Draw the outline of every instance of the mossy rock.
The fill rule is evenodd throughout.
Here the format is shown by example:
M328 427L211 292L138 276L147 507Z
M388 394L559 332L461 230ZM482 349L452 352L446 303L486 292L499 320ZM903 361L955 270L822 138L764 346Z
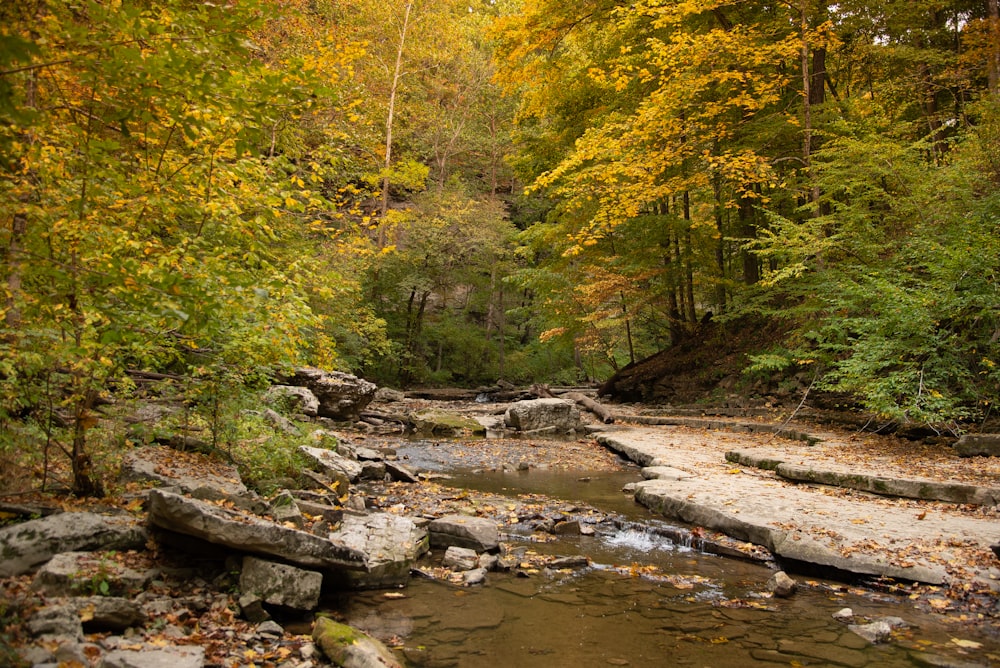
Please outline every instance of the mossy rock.
M315 623L312 636L314 641L335 666L347 668L402 668L402 665L385 645L363 632L325 617L320 617Z
M475 419L461 415L442 411L425 411L411 414L410 419L416 432L423 434L449 435L454 434L470 433L483 436L486 432L486 428Z

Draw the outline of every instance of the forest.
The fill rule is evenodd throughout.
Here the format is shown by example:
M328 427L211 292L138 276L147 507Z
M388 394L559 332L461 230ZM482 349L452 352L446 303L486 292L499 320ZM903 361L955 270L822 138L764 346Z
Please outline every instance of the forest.
M745 378L798 376L886 419L962 431L991 416L1000 393L1000 19L995 0L218 0L16 0L0 7L0 452L58 443L77 460L108 396L134 396L150 376L169 378L214 421L273 374L301 364L343 370L392 387L598 382L650 355L702 336L701 324L763 333L744 359Z

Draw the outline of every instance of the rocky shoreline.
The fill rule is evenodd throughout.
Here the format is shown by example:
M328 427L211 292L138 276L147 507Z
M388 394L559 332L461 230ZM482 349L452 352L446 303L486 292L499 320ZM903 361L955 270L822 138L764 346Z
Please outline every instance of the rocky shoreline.
M303 449L316 465L304 474L303 486L264 500L243 487L236 472L196 454L159 447L131 451L122 468L130 489L120 506L61 513L0 528L6 649L0 658L43 667L75 661L84 666L233 666L261 662L288 668L307 668L341 660L332 638L347 633L352 647L362 635L313 623L317 601L332 590L398 587L414 572L471 587L483 582L490 570L517 570L525 558L496 538L504 524L530 522L536 532L585 533L607 519L573 509L584 521L556 512L504 513L485 505L476 518L435 508L375 508L379 500L365 497L365 484L384 493L387 478L401 485L425 484L378 441L369 423L362 432L316 433ZM813 565L832 575L878 578L887 587L899 586L928 610L973 612L987 627L1000 619L1000 564L989 547L1000 542L1000 469L993 459L937 461L877 458L874 439L799 426L781 436L763 421L630 417L623 407L615 425L586 424L572 410L565 413L577 428L596 434L596 443L643 466L643 480L630 489L637 501L668 517L689 523L704 548L725 556L772 561L793 570ZM553 443L550 451L513 442L494 449L489 465L516 468L600 460L590 438ZM470 404L452 411L493 430L504 425L500 407ZM521 429L537 431L556 418L517 416ZM364 641L372 661L391 660L377 641ZM587 567L586 559L563 563L551 558L540 567ZM905 469L946 473L938 479L903 474ZM438 553L428 565L417 564L432 547ZM58 524L62 539L51 538L45 527ZM902 488L918 498L899 497Z

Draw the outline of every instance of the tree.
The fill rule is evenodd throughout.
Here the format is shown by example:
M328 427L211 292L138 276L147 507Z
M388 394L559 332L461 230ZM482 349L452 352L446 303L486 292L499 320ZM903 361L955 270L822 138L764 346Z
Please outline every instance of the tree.
M99 417L93 412L102 393L130 367L178 367L198 373L243 378L261 373L265 367L295 363L308 348L321 359L330 348L300 286L303 264L281 253L295 247L308 227L302 220L322 202L275 151L274 128L310 107L318 82L310 65L299 61L281 73L254 59L247 40L259 11L245 2L237 8L163 0L150 4L114 6L36 3L7 9L16 48L4 52L1 141L6 148L2 191L4 316L1 419L34 410L40 431L21 434L30 443L64 450L72 465L72 492L99 496L103 491L87 447L87 434Z

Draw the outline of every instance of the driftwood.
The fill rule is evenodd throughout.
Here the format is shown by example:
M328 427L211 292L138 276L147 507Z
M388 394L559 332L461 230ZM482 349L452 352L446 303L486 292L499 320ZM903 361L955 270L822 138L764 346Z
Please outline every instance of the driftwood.
M572 400L601 419L604 424L610 424L614 423L615 419L610 409L587 396L578 392L569 392L562 395L562 397Z

